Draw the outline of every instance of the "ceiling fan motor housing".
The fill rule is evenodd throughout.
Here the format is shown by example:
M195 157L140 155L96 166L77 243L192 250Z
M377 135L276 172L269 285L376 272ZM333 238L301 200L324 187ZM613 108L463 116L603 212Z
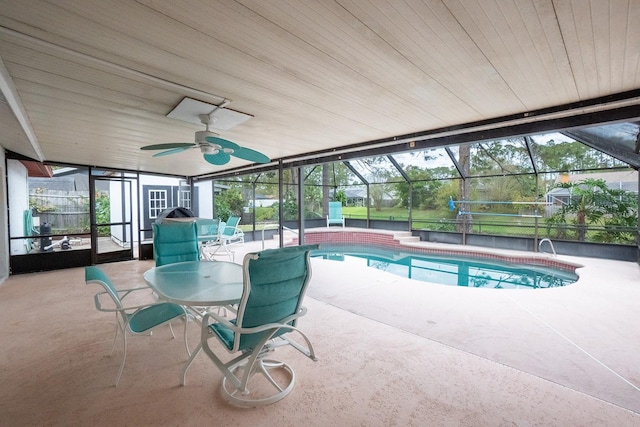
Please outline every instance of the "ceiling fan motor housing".
M199 145L203 154L213 154L222 148L220 145L207 141L206 137L219 137L219 135L215 133L208 131L197 131L195 134L195 143ZM211 149L216 151L212 152L206 151L205 153L205 149L207 150Z

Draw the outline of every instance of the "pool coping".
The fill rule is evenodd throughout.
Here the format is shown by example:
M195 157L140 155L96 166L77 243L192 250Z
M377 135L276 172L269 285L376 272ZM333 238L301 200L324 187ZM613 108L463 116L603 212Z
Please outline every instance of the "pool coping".
M576 269L585 267L581 264L559 259L554 255L541 253L523 253L523 252L473 246L466 246L461 249L458 245L454 248L450 244L419 241L421 239L408 231L375 230L352 228L306 229L304 235L304 244L345 244L378 246L415 253L445 256L471 256L475 258L505 262L540 265L575 272ZM298 237L294 237L290 244L298 244Z

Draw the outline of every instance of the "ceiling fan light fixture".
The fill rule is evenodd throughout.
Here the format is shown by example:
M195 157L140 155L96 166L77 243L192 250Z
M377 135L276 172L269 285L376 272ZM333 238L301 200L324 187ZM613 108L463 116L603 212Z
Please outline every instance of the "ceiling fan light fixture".
M209 144L205 145L201 145L200 147L202 155L203 154L209 154L213 155L218 153L219 152L219 148L213 145Z

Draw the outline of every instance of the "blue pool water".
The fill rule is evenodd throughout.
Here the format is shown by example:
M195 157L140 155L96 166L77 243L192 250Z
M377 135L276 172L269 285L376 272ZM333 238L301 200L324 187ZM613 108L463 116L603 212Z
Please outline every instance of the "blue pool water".
M574 272L550 267L530 264L525 265L513 264L478 258L461 258L442 256L435 256L417 253L396 251L392 249L367 246L350 245L346 246L321 245L320 249L312 251L312 256L330 260L347 262L352 265L372 267L403 277L433 283L455 286L503 289L526 289L560 287L573 283L579 278Z

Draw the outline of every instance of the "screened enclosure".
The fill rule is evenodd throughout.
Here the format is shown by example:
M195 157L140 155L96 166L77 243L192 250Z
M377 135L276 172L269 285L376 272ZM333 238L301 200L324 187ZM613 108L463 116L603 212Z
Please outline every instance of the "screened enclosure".
M341 202L347 226L503 236L558 239L581 242L602 242L629 245L637 244L638 178L637 169L638 124L628 122L586 128L415 150L399 151L315 164L308 162L300 167L285 167L229 177L196 178L197 186L210 179L216 189L213 215L223 219L231 213L242 216L242 227L248 232L277 228L280 216L287 227L298 228L302 223L305 228L324 226L330 200Z
M199 217L226 220L231 216L238 216L247 240L267 239L286 231L303 236L306 229L328 227L329 202L340 202L346 227L411 231L419 240L538 251L541 240L550 239L557 244L604 244L628 248L626 259L637 259L638 231L638 154L640 148L638 123L625 122L583 128L458 144L411 149L405 145L358 151L325 159L321 156L225 174L195 177L174 177L54 165L51 177L29 177L26 182L9 180L10 193L18 195L10 207L12 257L36 256L53 251L67 253L64 263L79 249L86 248L95 262L116 252L130 256L140 247L140 258L150 257L151 225L165 209L183 207ZM596 249L586 255L620 257L609 245L607 251ZM497 243L497 239L523 240L525 244ZM84 255L76 264L83 265L89 258ZM27 192L13 187L27 185ZM579 248L568 253L584 254ZM24 265L34 264L25 259Z

